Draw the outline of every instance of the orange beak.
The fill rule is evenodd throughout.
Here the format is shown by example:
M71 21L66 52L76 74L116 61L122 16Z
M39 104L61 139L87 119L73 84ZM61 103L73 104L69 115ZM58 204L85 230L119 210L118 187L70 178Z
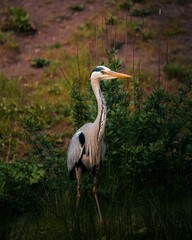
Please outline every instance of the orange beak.
M133 76L125 74L112 71L105 71L105 74L116 78L130 78Z

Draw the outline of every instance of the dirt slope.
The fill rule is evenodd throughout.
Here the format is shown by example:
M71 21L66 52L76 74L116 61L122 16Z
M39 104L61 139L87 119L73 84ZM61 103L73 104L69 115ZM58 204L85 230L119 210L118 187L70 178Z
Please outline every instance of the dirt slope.
M26 36L20 35L16 35L16 38L20 46L20 50L16 53L7 50L0 46L0 72L2 72L9 76L22 76L24 80L39 78L41 74L41 70L35 69L30 66L30 61L32 58L41 57L47 46L48 46L58 43L65 45L71 35L80 24L91 19L97 18L100 14L104 14L106 16L112 6L108 1L101 0L95 1L90 1L84 0L80 1L52 0L43 0L35 2L32 0L24 1L26 0L9 0L0 2L1 16L6 4L19 7L24 9L29 13L34 24L37 30L36 34ZM192 53L192 4L188 3L184 5L180 5L176 3L168 4L160 4L158 0L153 6L157 9L162 9L162 15L155 14L146 18L152 29L157 29L157 40L154 42L149 41L145 44L134 46L134 41L138 43L137 39L131 39L129 35L127 40L125 40L125 35L118 38L122 46L119 48L118 55L123 58L123 63L129 65L140 63L140 68L154 72L156 76L158 75L159 61L159 42L161 54L160 59L161 69L167 60L167 52L171 53L176 51L176 54L186 55L186 57L191 57ZM181 22L184 26L184 30L182 34L179 34L171 38L162 37L162 33L165 29L172 21ZM115 13L128 21L132 21L133 17L132 18L123 10L119 10ZM70 7L74 4L84 4L85 8L84 10L79 12L73 11ZM111 37L116 30L111 28Z

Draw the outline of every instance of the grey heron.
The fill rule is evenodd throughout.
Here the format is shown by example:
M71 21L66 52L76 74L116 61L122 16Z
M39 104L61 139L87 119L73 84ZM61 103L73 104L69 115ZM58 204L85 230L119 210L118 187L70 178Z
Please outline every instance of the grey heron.
M108 68L104 66L95 67L90 76L90 82L95 96L97 101L98 111L97 117L93 123L87 123L77 130L70 142L67 154L67 162L68 170L71 176L75 174L77 181L77 194L76 207L78 207L80 196L80 180L81 174L84 170L88 170L93 176L93 192L95 199L99 217L100 223L102 223L102 217L98 199L97 194L97 172L98 172L101 160L104 158L106 148L104 138L104 133L106 121L106 102L100 88L100 82L103 80L115 79L120 78L130 78L130 75L120 73L112 71Z

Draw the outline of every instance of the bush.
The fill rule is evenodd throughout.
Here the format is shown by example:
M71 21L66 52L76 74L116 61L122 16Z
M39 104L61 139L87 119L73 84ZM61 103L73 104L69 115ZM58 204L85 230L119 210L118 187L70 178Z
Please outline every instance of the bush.
M6 9L4 14L5 16L1 24L1 28L4 30L9 31L13 31L23 33L27 33L36 31L35 27L34 26L31 22L29 14L24 10L16 7L10 7Z
M41 58L35 58L31 60L31 66L35 68L42 68L49 65L50 64L50 60Z
M191 77L192 73L190 66L186 66L176 63L170 63L166 65L165 64L164 71L165 73L169 80L170 79L174 79L174 78L181 82L185 82L184 83L188 80L187 79Z
M150 15L154 13L153 12L151 9L144 8L138 9L140 8L132 8L130 12L131 17L132 16L141 17L145 17Z
M74 4L73 4L69 7L74 11L75 11L79 12L84 10L85 8L86 7L82 4L78 4L76 3Z
M32 117L27 119L23 124L25 131L26 140L30 145L31 149L26 157L8 164L6 163L0 163L0 205L3 206L8 204L10 209L18 214L24 213L27 211L34 211L38 207L40 195L42 198L50 194L53 190L55 191L59 189L59 187L65 184L67 180L66 171L66 165L62 155L56 148L54 148L48 140L46 134L40 131L40 125L34 117Z

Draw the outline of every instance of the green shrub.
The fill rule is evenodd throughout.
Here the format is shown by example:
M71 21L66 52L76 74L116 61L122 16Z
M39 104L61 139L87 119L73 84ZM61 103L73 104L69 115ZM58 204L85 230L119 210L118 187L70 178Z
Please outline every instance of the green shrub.
M187 80L192 74L192 72L190 66L178 64L179 63L170 63L166 65L165 64L164 71L165 73L169 80L170 79L176 79L181 82L184 82L184 84Z
M84 124L88 119L88 107L86 103L85 98L81 91L80 90L77 85L73 85L71 90L72 108L72 113L71 111L73 122L73 126L75 130L76 130Z
M69 7L74 11L78 11L76 12L83 11L85 7L83 4L82 4L74 3L76 4L73 4Z
M50 64L50 60L42 58L35 58L31 60L31 66L35 68L42 68L49 65Z
M126 10L130 10L135 3L142 3L145 1L143 0L124 0L120 2L119 5L120 9Z
M9 208L17 214L24 213L27 211L33 211L37 209L38 205L39 197L43 197L47 194L54 190L58 190L58 186L62 186L59 181L65 183L66 175L66 164L61 153L57 149L53 147L47 139L46 134L40 131L40 125L34 117L29 117L31 118L27 118L23 124L25 131L25 135L26 141L31 148L28 153L26 157L20 160L15 161L9 164L5 163L0 163L1 174L0 175L0 184L1 188L0 197L0 205L9 204Z
M36 30L32 23L31 22L29 14L24 10L16 7L10 7L5 10L4 15L5 15L3 20L1 24L1 28L4 30L10 31L11 30L17 32L26 33L33 32Z
M130 12L131 16L142 17L148 16L152 14L153 13L151 9L143 8L140 9L136 8L132 8Z
M119 8L123 10L130 10L133 5L133 1L131 0L126 0L128 1L124 1L120 3L119 4Z

